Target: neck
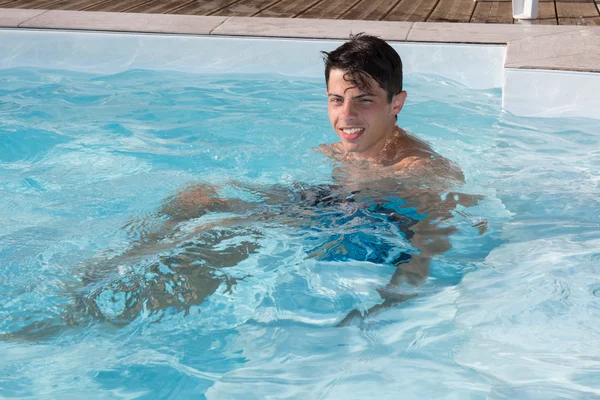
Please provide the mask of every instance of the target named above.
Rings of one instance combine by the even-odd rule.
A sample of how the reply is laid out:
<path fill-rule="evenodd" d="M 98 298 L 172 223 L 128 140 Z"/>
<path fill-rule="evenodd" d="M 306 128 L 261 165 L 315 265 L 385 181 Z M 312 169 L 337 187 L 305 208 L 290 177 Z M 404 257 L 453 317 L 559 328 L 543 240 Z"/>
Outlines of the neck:
<path fill-rule="evenodd" d="M 397 142 L 404 132 L 401 128 L 394 124 L 390 129 L 383 139 L 376 143 L 366 151 L 361 153 L 346 153 L 346 157 L 353 160 L 360 160 L 369 161 L 377 163 L 386 164 L 389 160 L 391 158 L 395 157 L 397 146 Z"/>
<path fill-rule="evenodd" d="M 402 147 L 407 144 L 406 143 L 407 134 L 404 130 L 397 126 L 395 126 L 394 132 L 388 138 L 379 152 L 379 156 L 378 163 L 386 165 L 395 163 L 397 161 L 399 150 Z"/>

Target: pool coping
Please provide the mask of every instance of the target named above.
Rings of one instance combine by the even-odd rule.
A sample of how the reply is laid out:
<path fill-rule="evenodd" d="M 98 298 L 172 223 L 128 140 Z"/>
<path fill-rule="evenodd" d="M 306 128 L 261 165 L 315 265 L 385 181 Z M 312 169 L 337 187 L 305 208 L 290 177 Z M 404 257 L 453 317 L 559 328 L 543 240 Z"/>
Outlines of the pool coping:
<path fill-rule="evenodd" d="M 9 28 L 76 30 L 197 35 L 268 37 L 316 39 L 347 39 L 351 33 L 363 32 L 378 36 L 389 41 L 401 42 L 481 44 L 506 45 L 505 69 L 531 69 L 588 72 L 600 73 L 600 27 L 568 25 L 494 24 L 443 23 L 348 20 L 200 16 L 51 10 L 29 9 L 0 9 L 0 28 Z"/>

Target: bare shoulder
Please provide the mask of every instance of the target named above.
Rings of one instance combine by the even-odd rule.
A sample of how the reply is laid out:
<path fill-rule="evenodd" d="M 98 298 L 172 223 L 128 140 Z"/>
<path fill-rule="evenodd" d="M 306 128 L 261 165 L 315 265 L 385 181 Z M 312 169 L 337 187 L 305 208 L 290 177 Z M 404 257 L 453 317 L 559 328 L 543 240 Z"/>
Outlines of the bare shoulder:
<path fill-rule="evenodd" d="M 345 157 L 345 153 L 342 144 L 339 142 L 331 144 L 322 144 L 315 148 L 316 151 L 319 151 L 326 156 L 336 160 L 341 160 Z"/>
<path fill-rule="evenodd" d="M 402 159 L 391 167 L 397 175 L 438 179 L 442 180 L 451 181 L 458 183 L 464 183 L 464 175 L 459 166 L 455 163 L 434 152 L 426 152 L 426 153 L 409 156 Z"/>
<path fill-rule="evenodd" d="M 437 179 L 441 181 L 451 181 L 455 183 L 464 183 L 464 176 L 459 166 L 455 163 L 435 152 L 428 143 L 414 135 L 399 128 L 401 134 L 397 143 L 396 151 L 392 159 L 394 160 L 389 167 L 397 176 L 431 179 Z"/>

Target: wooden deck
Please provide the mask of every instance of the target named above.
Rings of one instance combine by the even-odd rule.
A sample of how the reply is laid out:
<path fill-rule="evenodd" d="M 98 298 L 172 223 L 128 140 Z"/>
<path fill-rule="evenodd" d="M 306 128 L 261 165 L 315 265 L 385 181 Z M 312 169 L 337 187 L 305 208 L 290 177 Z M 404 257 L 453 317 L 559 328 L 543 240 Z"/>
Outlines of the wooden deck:
<path fill-rule="evenodd" d="M 511 0 L 483 0 L 479 1 L 467 0 L 0 0 L 0 8 L 16 8 L 147 13 L 229 16 L 248 16 L 292 18 L 343 19 L 428 22 L 499 23 L 509 24 L 518 22 L 512 18 Z M 536 24 L 571 25 L 600 25 L 600 0 L 539 0 L 539 18 L 530 22 Z"/>

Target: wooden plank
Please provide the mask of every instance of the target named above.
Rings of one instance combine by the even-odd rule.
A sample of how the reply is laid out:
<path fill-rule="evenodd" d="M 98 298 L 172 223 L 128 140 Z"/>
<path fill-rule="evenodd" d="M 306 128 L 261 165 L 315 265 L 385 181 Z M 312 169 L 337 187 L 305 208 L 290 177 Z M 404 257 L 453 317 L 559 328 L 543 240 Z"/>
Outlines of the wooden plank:
<path fill-rule="evenodd" d="M 130 9 L 141 6 L 145 3 L 148 3 L 149 0 L 129 0 L 125 2 L 122 0 L 109 0 L 101 3 L 95 4 L 84 8 L 85 11 L 94 11 L 117 12 L 125 12 Z"/>
<path fill-rule="evenodd" d="M 577 18 L 559 18 L 559 25 L 583 25 L 600 26 L 600 17 L 581 17 Z"/>
<path fill-rule="evenodd" d="M 262 17 L 293 18 L 296 17 L 316 4 L 321 0 L 315 0 L 307 1 L 303 2 L 298 0 L 282 0 L 263 10 L 255 16 Z"/>
<path fill-rule="evenodd" d="M 559 20 L 562 18 L 576 19 L 581 18 L 590 18 L 600 17 L 598 10 L 594 2 L 593 1 L 577 2 L 570 2 L 562 0 L 556 2 L 556 9 Z"/>
<path fill-rule="evenodd" d="M 312 7 L 297 16 L 303 18 L 335 19 L 339 18 L 361 0 L 321 0 Z"/>
<path fill-rule="evenodd" d="M 427 20 L 429 22 L 469 22 L 473 13 L 476 3 L 474 0 L 440 0 L 439 2 Z"/>
<path fill-rule="evenodd" d="M 123 12 L 144 13 L 165 14 L 178 9 L 190 3 L 191 0 L 148 0 L 140 2 L 132 2 L 128 1 L 124 3 L 122 7 L 119 11 Z"/>
<path fill-rule="evenodd" d="M 432 12 L 439 0 L 403 0 L 395 6 L 383 19 L 387 21 L 401 21 L 424 22 Z"/>
<path fill-rule="evenodd" d="M 391 11 L 398 2 L 397 0 L 362 0 L 339 18 L 351 20 L 381 20 Z"/>
<path fill-rule="evenodd" d="M 559 25 L 600 25 L 600 12 L 597 6 L 592 0 L 575 2 L 571 1 L 561 0 L 556 2 L 556 7 Z"/>
<path fill-rule="evenodd" d="M 52 5 L 61 0 L 23 0 L 21 1 L 7 3 L 6 6 L 10 5 L 10 8 L 31 9 L 51 9 Z"/>
<path fill-rule="evenodd" d="M 557 25 L 558 23 L 554 1 L 541 0 L 538 4 L 538 18 L 534 20 L 527 20 L 527 24 L 546 25 Z"/>
<path fill-rule="evenodd" d="M 128 12 L 147 13 L 179 14 L 198 15 L 207 15 L 240 0 L 207 0 L 203 1 L 199 0 L 152 0 L 134 7 L 126 9 Z"/>
<path fill-rule="evenodd" d="M 244 1 L 230 5 L 210 15 L 225 16 L 253 16 L 259 13 L 263 10 L 273 5 L 280 0 L 244 0 Z"/>
<path fill-rule="evenodd" d="M 521 23 L 519 24 L 536 25 L 557 25 L 558 21 L 555 15 L 553 17 L 549 18 L 539 18 L 532 20 L 523 20 L 524 22 L 519 21 L 521 20 L 515 20 L 515 24 Z M 538 7 L 538 11 L 539 13 L 539 9 Z"/>
<path fill-rule="evenodd" d="M 553 19 L 542 19 L 528 20 L 528 24 L 535 25 L 557 25 L 557 21 L 556 18 L 551 18 Z"/>
<path fill-rule="evenodd" d="M 502 1 L 477 1 L 475 9 L 470 22 L 475 23 L 498 23 L 511 24 L 513 23 L 512 8 L 512 2 L 508 0 Z"/>
<path fill-rule="evenodd" d="M 96 5 L 101 4 L 107 0 L 60 0 L 53 3 L 50 8 L 53 10 L 67 10 L 80 11 Z"/>
<path fill-rule="evenodd" d="M 16 0 L 6 0 L 2 1 L 0 0 L 0 7 L 7 8 L 19 8 L 17 3 L 19 2 Z M 16 6 L 14 6 L 10 4 L 14 4 Z"/>

